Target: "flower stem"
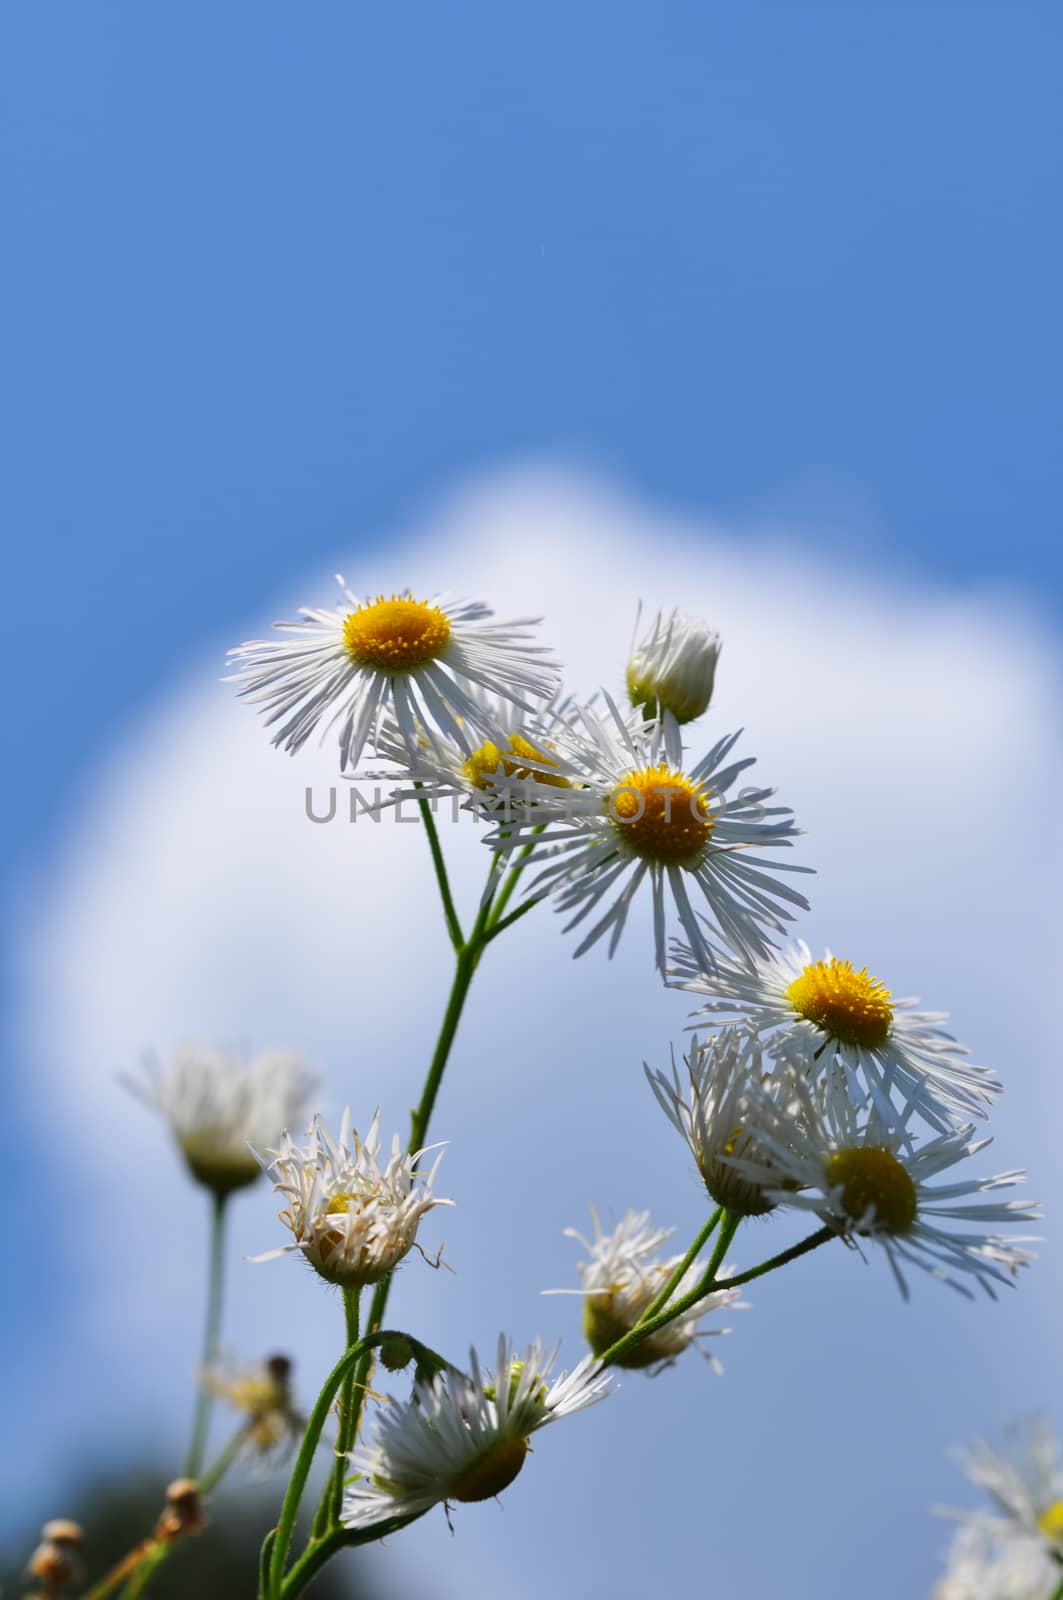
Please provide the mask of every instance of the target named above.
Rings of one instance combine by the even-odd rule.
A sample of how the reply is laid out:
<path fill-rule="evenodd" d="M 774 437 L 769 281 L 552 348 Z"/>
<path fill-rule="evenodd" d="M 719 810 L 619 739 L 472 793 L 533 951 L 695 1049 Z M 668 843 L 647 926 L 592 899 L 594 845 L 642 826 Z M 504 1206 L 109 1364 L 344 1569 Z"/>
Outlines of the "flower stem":
<path fill-rule="evenodd" d="M 342 1503 L 343 1489 L 347 1466 L 347 1455 L 353 1443 L 357 1416 L 354 1405 L 355 1372 L 352 1367 L 345 1378 L 341 1394 L 339 1423 L 336 1446 L 336 1460 L 332 1475 L 330 1501 L 332 1522 L 338 1522 Z M 357 1346 L 359 1338 L 360 1289 L 344 1289 L 347 1352 Z"/>
<path fill-rule="evenodd" d="M 185 1476 L 198 1479 L 205 1452 L 213 1398 L 204 1381 L 206 1373 L 217 1358 L 222 1316 L 225 1260 L 225 1229 L 227 1194 L 215 1193 L 212 1198 L 207 1292 L 202 1353 L 191 1437 L 185 1463 Z"/>
<path fill-rule="evenodd" d="M 424 799 L 419 799 L 417 803 L 422 817 L 441 896 L 448 933 L 455 951 L 461 948 L 464 938 L 454 902 L 444 858 L 430 803 Z"/>
<path fill-rule="evenodd" d="M 349 1397 L 343 1400 L 337 1452 L 343 1451 L 315 1514 L 309 1545 L 284 1578 L 296 1515 L 328 1406 L 319 1411 L 337 1368 L 319 1397 L 292 1472 L 269 1562 L 268 1588 L 263 1588 L 263 1600 L 296 1594 L 337 1549 L 363 1540 L 336 1527 L 342 1502 L 343 1458 L 355 1443 L 373 1358 L 388 1301 L 392 1278 L 390 1273 L 375 1286 L 363 1337 L 357 1344 L 350 1340 L 351 1325 L 348 1321 L 349 1347 L 340 1365 L 350 1374 Z M 476 918 L 468 937 L 464 936 L 455 910 L 441 845 L 427 800 L 419 801 L 455 957 L 454 973 L 445 1011 L 418 1105 L 412 1113 L 408 1149 L 412 1153 L 424 1148 L 439 1091 L 476 969 L 506 906 L 517 886 L 531 845 L 525 846 L 500 884 L 500 855 L 493 852 Z"/>
<path fill-rule="evenodd" d="M 819 1247 L 830 1240 L 838 1237 L 834 1230 L 828 1227 L 823 1227 L 796 1244 L 754 1267 L 725 1280 L 723 1287 L 730 1288 L 741 1286 L 786 1265 Z"/>
<path fill-rule="evenodd" d="M 714 1230 L 723 1214 L 723 1208 L 718 1206 L 698 1234 L 686 1254 L 670 1275 L 661 1291 L 646 1308 L 639 1320 L 644 1323 L 657 1315 L 667 1304 L 670 1298 Z"/>

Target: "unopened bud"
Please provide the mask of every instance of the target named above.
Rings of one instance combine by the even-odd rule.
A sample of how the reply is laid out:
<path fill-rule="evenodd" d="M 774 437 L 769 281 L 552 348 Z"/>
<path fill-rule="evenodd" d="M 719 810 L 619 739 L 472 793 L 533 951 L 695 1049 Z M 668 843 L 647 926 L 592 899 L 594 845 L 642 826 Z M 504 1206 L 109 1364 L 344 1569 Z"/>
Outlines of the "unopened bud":
<path fill-rule="evenodd" d="M 189 1478 L 180 1478 L 169 1485 L 166 1492 L 167 1509 L 163 1516 L 166 1536 L 173 1537 L 181 1533 L 198 1531 L 203 1525 L 202 1509 L 198 1482 Z"/>
<path fill-rule="evenodd" d="M 634 646 L 627 667 L 627 684 L 630 702 L 650 719 L 669 711 L 680 725 L 693 720 L 706 712 L 712 698 L 716 666 L 721 646 L 720 636 L 702 622 L 685 617 L 676 609 L 666 620 L 659 612 L 647 635 Z"/>
<path fill-rule="evenodd" d="M 403 1334 L 390 1335 L 381 1345 L 379 1351 L 381 1363 L 388 1371 L 395 1372 L 404 1369 L 414 1357 L 414 1350 L 411 1341 Z"/>
<path fill-rule="evenodd" d="M 80 1546 L 84 1537 L 83 1529 L 77 1523 L 67 1519 L 55 1519 L 47 1522 L 42 1530 L 42 1540 L 66 1547 L 76 1548 Z"/>
<path fill-rule="evenodd" d="M 72 1582 L 77 1575 L 77 1564 L 68 1551 L 52 1541 L 45 1541 L 34 1551 L 27 1566 L 28 1573 L 42 1582 L 50 1589 L 56 1590 Z"/>

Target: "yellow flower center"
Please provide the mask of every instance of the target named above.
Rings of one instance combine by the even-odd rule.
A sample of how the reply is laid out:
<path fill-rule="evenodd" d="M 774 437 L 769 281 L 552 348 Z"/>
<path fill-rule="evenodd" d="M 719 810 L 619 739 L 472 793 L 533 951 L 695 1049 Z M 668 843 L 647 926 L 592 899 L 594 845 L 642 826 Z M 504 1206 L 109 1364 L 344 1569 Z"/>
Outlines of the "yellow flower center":
<path fill-rule="evenodd" d="M 451 634 L 451 621 L 441 609 L 429 603 L 392 595 L 391 599 L 381 596 L 348 614 L 343 625 L 343 641 L 350 656 L 357 665 L 388 673 L 402 673 L 422 667 L 442 654 Z"/>
<path fill-rule="evenodd" d="M 489 1448 L 487 1452 L 469 1466 L 455 1482 L 451 1491 L 453 1498 L 463 1503 L 479 1502 L 497 1496 L 512 1483 L 521 1470 L 529 1448 L 526 1438 L 514 1439 L 500 1439 Z"/>
<path fill-rule="evenodd" d="M 360 1206 L 366 1202 L 367 1196 L 354 1192 L 336 1194 L 328 1202 L 325 1208 L 325 1214 L 332 1215 L 340 1214 L 347 1215 L 350 1203 Z"/>
<path fill-rule="evenodd" d="M 710 812 L 709 798 L 701 785 L 693 782 L 682 773 L 660 764 L 629 771 L 609 794 L 607 804 L 614 827 L 626 848 L 647 860 L 664 865 L 688 865 L 694 863 L 709 841 L 714 825 Z"/>
<path fill-rule="evenodd" d="M 797 1013 L 815 1024 L 838 1041 L 871 1049 L 881 1046 L 888 1037 L 893 1017 L 890 991 L 878 980 L 868 975 L 866 968 L 856 971 L 851 962 L 833 958 L 808 965 L 786 990 L 786 997 Z"/>
<path fill-rule="evenodd" d="M 1044 1511 L 1038 1519 L 1038 1527 L 1048 1540 L 1055 1542 L 1063 1542 L 1063 1500 L 1057 1500 Z"/>
<path fill-rule="evenodd" d="M 506 777 L 522 781 L 530 780 L 555 788 L 572 786 L 561 773 L 544 772 L 522 764 L 532 761 L 554 768 L 557 764 L 550 755 L 536 747 L 519 733 L 508 735 L 506 750 L 492 741 L 487 741 L 471 754 L 463 764 L 462 771 L 466 779 L 479 790 L 490 790 L 489 780 L 500 768 Z"/>
<path fill-rule="evenodd" d="M 841 1205 L 853 1221 L 860 1222 L 873 1211 L 875 1225 L 892 1234 L 903 1234 L 911 1228 L 917 1213 L 917 1198 L 915 1184 L 906 1169 L 888 1148 L 868 1146 L 838 1151 L 826 1163 L 826 1180 L 831 1187 L 841 1187 Z"/>

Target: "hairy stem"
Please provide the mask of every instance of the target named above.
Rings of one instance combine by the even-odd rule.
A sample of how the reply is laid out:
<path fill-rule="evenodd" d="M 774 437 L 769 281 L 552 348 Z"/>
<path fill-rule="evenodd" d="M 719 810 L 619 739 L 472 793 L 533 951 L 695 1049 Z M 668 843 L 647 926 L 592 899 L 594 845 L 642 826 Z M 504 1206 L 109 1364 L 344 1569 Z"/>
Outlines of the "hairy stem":
<path fill-rule="evenodd" d="M 697 1255 L 714 1231 L 723 1213 L 722 1207 L 717 1207 L 696 1237 L 686 1254 L 670 1275 L 663 1288 L 645 1310 L 639 1320 L 641 1324 L 656 1316 L 667 1304 L 671 1296 L 695 1260 Z"/>

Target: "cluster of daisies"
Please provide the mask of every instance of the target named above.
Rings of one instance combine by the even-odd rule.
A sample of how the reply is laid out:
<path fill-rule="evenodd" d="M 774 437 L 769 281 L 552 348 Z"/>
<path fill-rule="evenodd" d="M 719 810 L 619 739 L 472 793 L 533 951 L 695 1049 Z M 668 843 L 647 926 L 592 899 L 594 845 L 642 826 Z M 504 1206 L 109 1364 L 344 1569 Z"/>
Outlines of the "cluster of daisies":
<path fill-rule="evenodd" d="M 439 1503 L 497 1495 L 520 1472 L 532 1432 L 606 1394 L 601 1358 L 654 1372 L 710 1333 L 701 1324 L 711 1313 L 741 1303 L 721 1257 L 740 1219 L 786 1209 L 810 1213 L 824 1237 L 882 1250 L 905 1294 L 905 1268 L 917 1264 L 964 1293 L 1012 1282 L 1032 1241 L 997 1231 L 1032 1212 L 1028 1203 L 998 1197 L 1022 1176 L 966 1177 L 960 1165 L 983 1148 L 974 1131 L 1001 1086 L 944 1031 L 944 1015 L 921 1012 L 851 960 L 778 943 L 807 902 L 790 880 L 811 870 L 780 858 L 798 835 L 791 811 L 746 776 L 754 758 L 738 753 L 739 733 L 697 743 L 693 727 L 710 707 L 721 644 L 715 632 L 677 612 L 659 616 L 631 644 L 623 704 L 604 690 L 584 701 L 562 696 L 556 663 L 534 640 L 533 619 L 496 624 L 484 605 L 403 593 L 359 599 L 342 583 L 339 603 L 280 626 L 282 640 L 248 643 L 231 654 L 240 693 L 263 712 L 276 744 L 294 753 L 313 735 L 337 734 L 343 772 L 388 782 L 385 802 L 457 800 L 489 823 L 482 836 L 498 860 L 520 862 L 525 895 L 553 902 L 579 932 L 576 956 L 602 941 L 614 952 L 639 897 L 650 902 L 655 966 L 664 982 L 697 997 L 688 1051 L 665 1070 L 645 1068 L 654 1096 L 688 1148 L 723 1223 L 712 1265 L 662 1252 L 669 1235 L 639 1211 L 581 1241 L 588 1258 L 579 1265 L 589 1354 L 572 1373 L 550 1381 L 556 1354 L 535 1343 L 518 1357 L 504 1339 L 490 1371 L 472 1351 L 467 1375 L 450 1368 L 415 1377 L 412 1397 L 381 1408 L 375 1438 L 356 1447 L 343 1518 L 349 1527 L 394 1526 Z M 362 1140 L 345 1119 L 337 1140 L 316 1117 L 303 1144 L 288 1133 L 307 1088 L 300 1070 L 261 1067 L 263 1115 L 233 1101 L 231 1085 L 216 1091 L 187 1062 L 175 1082 L 150 1089 L 174 1127 L 193 1175 L 221 1194 L 266 1170 L 282 1197 L 290 1244 L 329 1282 L 350 1289 L 381 1281 L 415 1248 L 421 1219 L 445 1201 L 434 1193 L 440 1157 L 394 1145 L 383 1160 L 377 1120 Z M 652 1316 L 655 1330 L 617 1356 L 614 1347 Z"/>
<path fill-rule="evenodd" d="M 943 1513 L 961 1522 L 950 1549 L 947 1570 L 933 1590 L 933 1600 L 1054 1600 L 1063 1588 L 1063 1474 L 1058 1443 L 1050 1427 L 1041 1419 L 1019 1432 L 1008 1455 L 999 1452 L 979 1439 L 960 1458 L 969 1479 L 992 1502 L 993 1511 L 950 1511 Z"/>

